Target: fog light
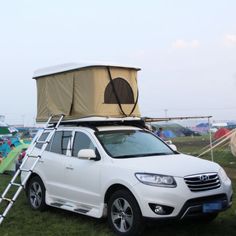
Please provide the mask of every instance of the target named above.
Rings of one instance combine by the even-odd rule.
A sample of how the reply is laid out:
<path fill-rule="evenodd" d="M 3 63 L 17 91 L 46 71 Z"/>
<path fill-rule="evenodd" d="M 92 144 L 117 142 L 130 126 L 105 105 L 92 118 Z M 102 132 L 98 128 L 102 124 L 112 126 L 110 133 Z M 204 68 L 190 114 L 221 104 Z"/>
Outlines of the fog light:
<path fill-rule="evenodd" d="M 165 214 L 165 212 L 162 206 L 156 205 L 154 211 L 156 214 L 161 214 L 159 215 Z"/>
<path fill-rule="evenodd" d="M 149 204 L 149 205 L 152 210 L 155 214 L 162 215 L 168 215 L 172 213 L 174 209 L 173 207 L 166 206 L 158 204 L 150 203 Z"/>

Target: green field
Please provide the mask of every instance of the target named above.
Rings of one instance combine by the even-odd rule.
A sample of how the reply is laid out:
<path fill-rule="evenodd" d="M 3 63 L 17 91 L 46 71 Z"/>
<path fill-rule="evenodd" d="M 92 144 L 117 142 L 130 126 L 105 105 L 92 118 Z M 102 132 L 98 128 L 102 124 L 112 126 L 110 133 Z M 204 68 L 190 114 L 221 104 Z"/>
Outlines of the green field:
<path fill-rule="evenodd" d="M 30 235 L 35 236 L 40 235 L 53 236 L 57 236 L 61 235 L 65 236 L 76 235 L 95 236 L 113 235 L 104 219 L 100 220 L 53 208 L 49 208 L 43 212 L 37 212 L 32 210 L 27 203 L 27 200 L 24 193 L 21 193 L 17 201 L 0 227 L 0 235 L 3 236 Z M 207 225 L 194 221 L 181 222 L 149 223 L 142 235 L 158 235 L 162 236 L 166 235 L 185 236 L 207 236 L 211 235 L 218 236 L 231 236 L 236 235 L 236 198 L 234 194 L 233 206 L 228 210 L 220 214 L 216 220 Z M 236 190 L 236 165 L 235 167 L 236 158 L 231 155 L 227 147 L 223 150 L 219 150 L 214 153 L 215 157 L 215 161 L 220 163 L 224 166 L 226 171 L 229 175 L 233 183 L 234 193 Z M 201 136 L 195 139 L 189 138 L 186 139 L 182 138 L 173 140 L 180 151 L 187 153 L 196 153 L 201 148 L 204 141 Z M 0 175 L 0 193 L 10 180 L 11 176 L 7 175 Z M 203 158 L 210 159 L 209 154 Z"/>

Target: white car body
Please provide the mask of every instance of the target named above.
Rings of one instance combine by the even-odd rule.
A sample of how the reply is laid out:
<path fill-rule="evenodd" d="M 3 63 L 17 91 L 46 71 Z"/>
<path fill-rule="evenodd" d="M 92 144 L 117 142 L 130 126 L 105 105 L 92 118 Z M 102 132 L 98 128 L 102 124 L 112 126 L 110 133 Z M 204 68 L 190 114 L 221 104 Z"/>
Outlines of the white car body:
<path fill-rule="evenodd" d="M 97 149 L 101 159 L 97 161 L 72 157 L 70 148 L 67 149 L 65 155 L 51 152 L 45 151 L 34 170 L 32 176 L 38 175 L 45 186 L 46 192 L 45 200 L 47 205 L 52 206 L 90 216 L 98 218 L 103 217 L 107 215 L 107 198 L 110 192 L 117 188 L 124 188 L 130 191 L 137 201 L 143 217 L 158 219 L 167 218 L 176 218 L 180 219 L 192 214 L 192 209 L 199 207 L 198 213 L 202 213 L 203 204 L 218 201 L 222 201 L 223 206 L 220 211 L 228 208 L 232 203 L 232 189 L 230 179 L 222 172 L 222 168 L 217 164 L 206 160 L 182 154 L 151 156 L 116 159 L 111 157 L 104 149 L 95 134 L 95 130 L 88 127 L 61 126 L 57 131 L 72 131 L 72 136 L 67 145 L 71 147 L 74 137 L 74 133 L 78 131 L 87 135 Z M 211 190 L 192 192 L 186 183 L 184 178 L 196 175 L 201 176 L 205 176 L 212 173 L 218 175 L 220 186 Z M 176 187 L 162 187 L 144 184 L 138 180 L 135 173 L 147 173 L 171 176 L 173 177 L 177 185 Z M 98 131 L 131 130 L 141 130 L 140 128 L 129 126 L 105 126 L 103 127 L 98 127 Z M 150 204 L 166 206 L 173 208 L 169 214 L 157 214 L 150 206 Z M 32 165 L 33 160 L 29 159 L 25 167 Z M 39 153 L 39 149 L 35 148 L 35 154 Z M 26 176 L 22 173 L 22 180 Z"/>

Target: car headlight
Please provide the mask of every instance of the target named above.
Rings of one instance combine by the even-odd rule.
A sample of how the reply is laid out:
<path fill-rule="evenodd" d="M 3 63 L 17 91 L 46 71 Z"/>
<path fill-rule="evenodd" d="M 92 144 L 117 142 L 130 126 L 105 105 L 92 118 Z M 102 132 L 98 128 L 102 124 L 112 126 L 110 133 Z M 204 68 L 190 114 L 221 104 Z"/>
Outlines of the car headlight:
<path fill-rule="evenodd" d="M 228 177 L 224 169 L 222 168 L 220 168 L 219 172 L 218 172 L 221 180 L 224 182 L 227 181 Z"/>
<path fill-rule="evenodd" d="M 177 186 L 175 179 L 171 176 L 155 174 L 147 173 L 136 173 L 135 175 L 138 180 L 142 183 L 148 185 L 163 187 L 168 187 L 172 188 Z"/>

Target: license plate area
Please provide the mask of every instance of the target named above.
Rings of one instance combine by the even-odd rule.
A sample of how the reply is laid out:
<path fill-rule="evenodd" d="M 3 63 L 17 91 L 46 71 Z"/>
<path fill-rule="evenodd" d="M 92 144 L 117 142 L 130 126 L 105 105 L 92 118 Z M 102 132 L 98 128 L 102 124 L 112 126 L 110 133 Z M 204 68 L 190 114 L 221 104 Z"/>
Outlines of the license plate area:
<path fill-rule="evenodd" d="M 220 201 L 216 201 L 218 202 L 214 202 L 204 203 L 203 206 L 203 213 L 210 213 L 222 210 L 223 206 L 222 208 L 222 202 Z"/>

